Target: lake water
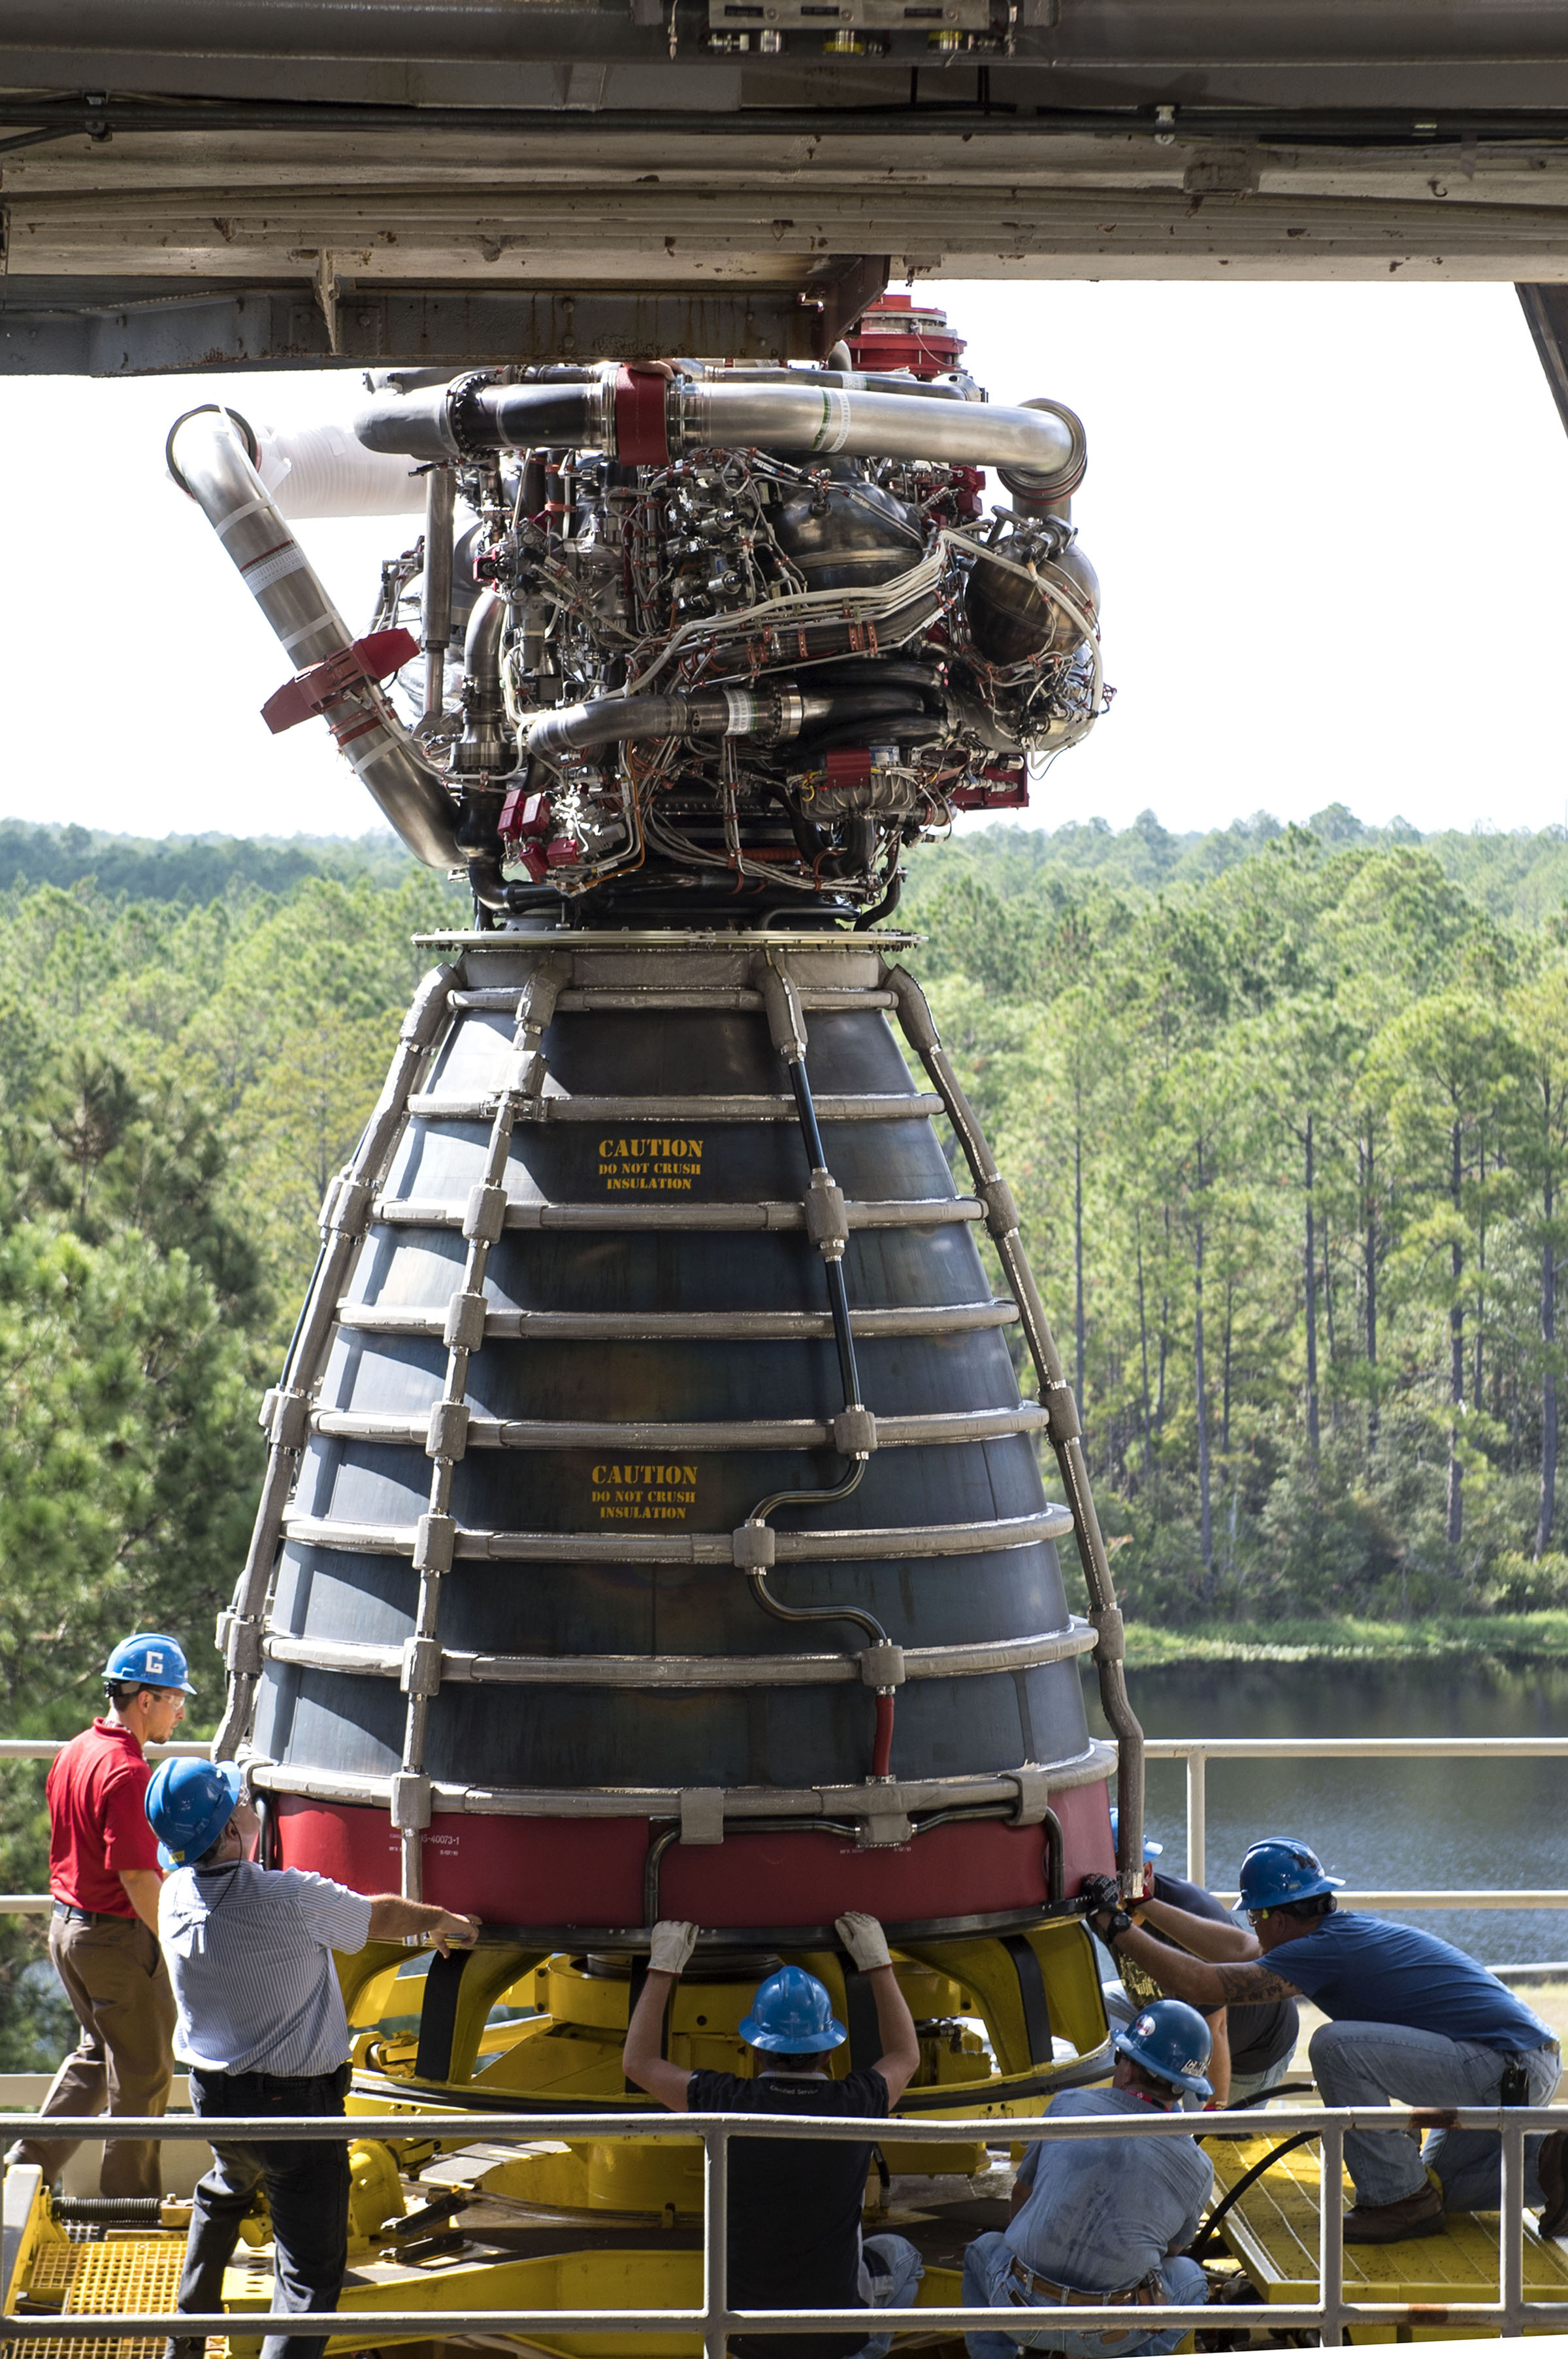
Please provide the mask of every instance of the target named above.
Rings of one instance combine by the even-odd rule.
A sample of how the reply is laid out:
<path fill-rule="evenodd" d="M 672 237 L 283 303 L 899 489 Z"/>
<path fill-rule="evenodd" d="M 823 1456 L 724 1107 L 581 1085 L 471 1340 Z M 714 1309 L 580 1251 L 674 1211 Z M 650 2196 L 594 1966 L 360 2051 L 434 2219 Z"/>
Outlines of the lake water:
<path fill-rule="evenodd" d="M 1369 1762 L 1337 1757 L 1315 1762 L 1210 1761 L 1207 1769 L 1207 1883 L 1234 1892 L 1240 1858 L 1250 1842 L 1271 1832 L 1304 1838 L 1334 1872 L 1359 1889 L 1466 1887 L 1568 1888 L 1568 1758 L 1507 1762 L 1446 1760 Z M 1149 1737 L 1479 1736 L 1568 1735 L 1568 1667 L 1509 1669 L 1481 1662 L 1472 1665 L 1201 1665 L 1129 1673 L 1134 1707 Z M 1490 1963 L 1568 1960 L 1568 1909 L 1534 1912 L 1421 1911 L 1411 1919 Z M 1149 1764 L 1147 1832 L 1166 1845 L 1165 1864 L 1182 1875 L 1185 1865 L 1184 1764 Z M 1087 1684 L 1094 1732 L 1105 1734 L 1090 1673 Z"/>

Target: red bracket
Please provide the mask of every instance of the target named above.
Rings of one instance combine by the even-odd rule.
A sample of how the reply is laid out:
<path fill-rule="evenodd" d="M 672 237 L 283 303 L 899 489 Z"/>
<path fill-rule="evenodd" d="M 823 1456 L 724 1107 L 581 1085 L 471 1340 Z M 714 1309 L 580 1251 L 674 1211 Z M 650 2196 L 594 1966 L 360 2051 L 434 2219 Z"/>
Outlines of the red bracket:
<path fill-rule="evenodd" d="M 324 711 L 361 681 L 381 681 L 395 673 L 419 653 L 418 642 L 406 629 L 399 627 L 371 633 L 302 672 L 273 694 L 262 708 L 262 716 L 274 734 L 279 734 Z"/>

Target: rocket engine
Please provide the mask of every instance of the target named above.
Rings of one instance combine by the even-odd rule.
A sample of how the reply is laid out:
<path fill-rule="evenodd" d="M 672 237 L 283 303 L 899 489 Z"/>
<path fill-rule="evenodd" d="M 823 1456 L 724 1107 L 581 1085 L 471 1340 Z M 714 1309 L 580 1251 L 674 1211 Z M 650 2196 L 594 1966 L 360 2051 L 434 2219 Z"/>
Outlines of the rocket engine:
<path fill-rule="evenodd" d="M 1030 2106 L 1101 2058 L 1105 2022 L 1072 1896 L 1084 1871 L 1109 1865 L 1108 1747 L 1087 1735 L 1077 1658 L 1093 1650 L 1119 1757 L 1125 1864 L 1141 1858 L 1141 1749 L 1120 1674 L 1120 1627 L 1069 1393 L 1003 1182 L 891 930 L 902 850 L 969 810 L 1023 804 L 1031 760 L 1076 743 L 1104 706 L 1096 582 L 1068 514 L 1086 462 L 1082 427 L 1055 402 L 995 407 L 979 397 L 939 316 L 884 303 L 827 370 L 733 368 L 691 362 L 380 376 L 351 444 L 327 452 L 207 408 L 173 430 L 170 469 L 210 516 L 297 669 L 266 710 L 275 728 L 319 713 L 411 849 L 471 880 L 476 926 L 439 940 L 376 1109 L 323 1210 L 321 1258 L 267 1416 L 270 1458 L 250 1555 L 221 1631 L 232 1677 L 221 1745 L 247 1758 L 276 1859 L 478 1912 L 502 1946 L 404 2066 L 442 2085 L 473 2072 L 486 2006 L 520 1978 L 589 2045 L 620 2037 L 589 1984 L 628 1973 L 658 1915 L 697 1919 L 715 1981 L 738 1956 L 797 1954 L 856 2007 L 831 1921 L 847 1906 L 876 1910 L 943 2021 L 967 2005 L 989 2027 L 990 2094 Z M 423 548 L 389 563 L 370 632 L 352 639 L 284 519 L 375 504 L 426 508 Z M 513 2104 L 544 2085 L 525 2038 L 486 2074 Z M 1087 1618 L 1068 1612 L 1056 1544 L 1072 1532 L 1090 1585 Z M 621 2090 L 610 2049 L 579 2083 L 547 2071 L 551 2101 Z M 1021 1401 L 1009 1333 L 1035 1364 L 1039 1399 Z M 1045 1497 L 1039 1437 L 1054 1448 L 1065 1498 Z M 985 1227 L 1003 1276 L 996 1293 L 976 1238 Z M 953 1130 L 962 1186 L 933 1126 Z"/>

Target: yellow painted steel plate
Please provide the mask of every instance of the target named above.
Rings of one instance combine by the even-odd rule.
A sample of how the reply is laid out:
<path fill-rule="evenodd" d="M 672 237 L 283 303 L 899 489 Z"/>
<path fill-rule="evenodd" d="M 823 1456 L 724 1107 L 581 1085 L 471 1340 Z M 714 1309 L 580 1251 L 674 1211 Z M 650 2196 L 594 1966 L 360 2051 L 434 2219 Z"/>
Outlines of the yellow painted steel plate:
<path fill-rule="evenodd" d="M 1319 2241 L 1319 2153 L 1314 2143 L 1283 2157 L 1244 2194 L 1219 2231 L 1264 2299 L 1286 2304 L 1316 2299 Z M 1383 2245 L 1346 2245 L 1343 2281 L 1347 2299 L 1444 2307 L 1462 2303 L 1497 2301 L 1498 2283 L 1498 2214 L 1451 2214 L 1444 2234 Z M 1534 2234 L 1527 2219 L 1523 2242 L 1524 2285 L 1529 2299 L 1568 2303 L 1568 2255 Z M 1215 2166 L 1217 2194 L 1224 2194 L 1277 2140 L 1210 2140 L 1204 2146 Z M 1393 2326 L 1355 2329 L 1356 2341 L 1394 2337 Z M 1289 2135 L 1289 2116 L 1281 2114 L 1281 2134 Z M 1344 2181 L 1346 2201 L 1352 2200 L 1348 2177 Z"/>
<path fill-rule="evenodd" d="M 57 2299 L 64 2315 L 158 2315 L 175 2308 L 185 2248 L 184 2235 L 164 2235 L 110 2236 L 97 2243 L 49 2243 L 40 2245 L 27 2272 L 27 2292 L 33 2300 Z M 160 2359 L 166 2344 L 164 2335 L 87 2342 L 48 2334 L 46 2321 L 39 2321 L 45 2330 L 11 2346 L 17 2359 Z M 210 2354 L 223 2347 L 209 2343 Z"/>

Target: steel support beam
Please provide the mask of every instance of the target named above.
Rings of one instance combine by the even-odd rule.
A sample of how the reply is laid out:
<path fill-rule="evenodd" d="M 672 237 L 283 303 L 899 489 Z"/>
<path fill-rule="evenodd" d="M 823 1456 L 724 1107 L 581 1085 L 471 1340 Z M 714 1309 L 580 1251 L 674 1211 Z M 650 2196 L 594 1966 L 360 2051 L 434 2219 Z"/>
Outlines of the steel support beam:
<path fill-rule="evenodd" d="M 477 354 L 529 363 L 573 356 L 629 360 L 677 352 L 749 359 L 819 359 L 888 279 L 885 257 L 838 256 L 830 274 L 804 279 L 797 288 L 619 290 L 598 288 L 341 288 L 324 303 L 308 287 L 171 286 L 168 281 L 0 277 L 0 375 L 48 374 L 117 376 L 203 370 L 316 368 L 341 364 L 468 365 Z"/>

